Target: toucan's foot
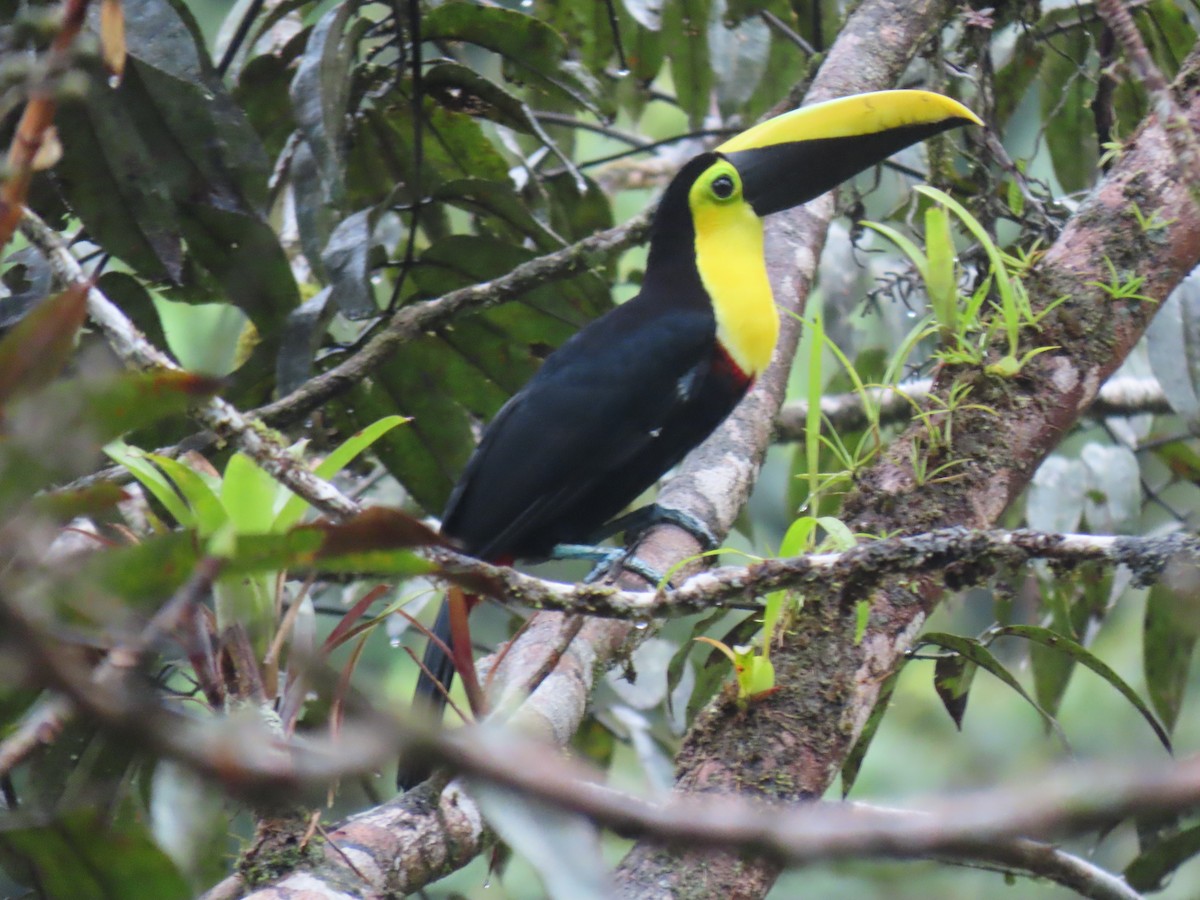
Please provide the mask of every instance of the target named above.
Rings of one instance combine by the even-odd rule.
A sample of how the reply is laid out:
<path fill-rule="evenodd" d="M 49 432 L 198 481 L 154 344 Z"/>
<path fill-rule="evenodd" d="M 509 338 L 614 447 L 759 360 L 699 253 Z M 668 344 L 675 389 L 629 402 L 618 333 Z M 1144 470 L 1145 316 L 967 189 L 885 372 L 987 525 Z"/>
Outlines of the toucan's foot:
<path fill-rule="evenodd" d="M 587 583 L 592 583 L 620 569 L 628 570 L 655 586 L 666 581 L 665 575 L 642 561 L 623 548 L 607 547 L 583 544 L 559 544 L 554 547 L 549 559 L 580 559 L 592 561 L 596 564 L 583 581 Z"/>
<path fill-rule="evenodd" d="M 705 523 L 690 513 L 679 509 L 652 503 L 621 516 L 604 526 L 598 540 L 622 532 L 636 536 L 642 534 L 657 524 L 671 524 L 683 529 L 696 538 L 703 551 L 711 551 L 719 548 L 720 542 Z"/>

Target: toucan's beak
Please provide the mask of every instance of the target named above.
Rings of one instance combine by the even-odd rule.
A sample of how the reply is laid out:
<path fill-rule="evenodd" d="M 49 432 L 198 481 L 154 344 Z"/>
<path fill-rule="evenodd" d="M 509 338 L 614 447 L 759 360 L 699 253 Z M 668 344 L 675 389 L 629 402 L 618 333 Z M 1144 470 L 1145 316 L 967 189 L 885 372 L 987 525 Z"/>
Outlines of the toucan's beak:
<path fill-rule="evenodd" d="M 983 124 L 977 116 L 959 102 L 939 94 L 916 90 L 893 90 L 855 95 L 800 108 L 760 123 L 716 148 L 741 173 L 744 196 L 760 217 L 804 203 L 906 147 L 947 129 L 970 123 Z"/>

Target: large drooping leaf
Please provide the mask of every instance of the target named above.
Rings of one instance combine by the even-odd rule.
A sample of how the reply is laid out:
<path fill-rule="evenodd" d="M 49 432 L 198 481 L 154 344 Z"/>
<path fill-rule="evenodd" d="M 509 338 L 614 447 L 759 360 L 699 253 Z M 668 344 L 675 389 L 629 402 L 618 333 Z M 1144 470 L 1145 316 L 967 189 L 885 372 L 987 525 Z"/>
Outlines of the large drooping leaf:
<path fill-rule="evenodd" d="M 147 277 L 178 281 L 182 274 L 183 250 L 178 218 L 162 170 L 166 168 L 137 131 L 130 114 L 115 92 L 93 83 L 84 103 L 63 104 L 56 119 L 64 154 L 55 170 L 55 176 L 74 212 L 82 220 L 93 240 Z"/>
<path fill-rule="evenodd" d="M 0 818 L 0 863 L 14 880 L 36 889 L 36 895 L 51 900 L 108 900 L 115 897 L 153 897 L 157 900 L 192 897 L 191 890 L 172 862 L 156 844 L 144 825 L 130 821 L 110 822 L 98 808 L 61 814 L 48 821 L 10 814 Z"/>
<path fill-rule="evenodd" d="M 1195 585 L 1191 584 L 1179 590 L 1165 579 L 1151 587 L 1147 598 L 1143 630 L 1143 666 L 1149 695 L 1155 709 L 1169 732 L 1174 730 L 1188 686 L 1191 663 L 1200 629 L 1200 618 L 1194 605 Z"/>
<path fill-rule="evenodd" d="M 1123 874 L 1131 887 L 1137 891 L 1151 892 L 1163 889 L 1169 876 L 1181 865 L 1200 853 L 1200 826 L 1194 825 L 1158 842 L 1143 852 L 1126 867 Z"/>
<path fill-rule="evenodd" d="M 549 95 L 565 99 L 573 105 L 599 111 L 600 99 L 594 87 L 580 70 L 568 65 L 566 45 L 561 36 L 547 23 L 515 11 L 452 0 L 433 9 L 422 21 L 422 37 L 428 41 L 460 41 L 483 47 L 504 57 L 508 78 L 518 83 L 526 82 Z"/>
<path fill-rule="evenodd" d="M 666 51 L 671 61 L 672 79 L 680 106 L 687 114 L 692 128 L 698 128 L 709 111 L 710 97 L 714 79 L 706 37 L 709 24 L 710 0 L 679 0 L 664 7 L 663 32 Z"/>
<path fill-rule="evenodd" d="M 1147 329 L 1146 338 L 1151 369 L 1161 385 L 1169 405 L 1194 429 L 1200 426 L 1200 277 L 1194 271 L 1181 281 L 1164 302 Z"/>
<path fill-rule="evenodd" d="M 423 84 L 426 91 L 444 108 L 497 122 L 519 131 L 532 132 L 524 102 L 501 85 L 468 67 L 452 61 L 444 61 L 431 66 L 424 74 Z"/>
<path fill-rule="evenodd" d="M 948 633 L 926 633 L 921 636 L 921 644 L 929 644 L 943 648 L 961 656 L 966 660 L 987 671 L 1012 689 L 1034 708 L 1046 723 L 1065 741 L 1057 721 L 1032 698 L 1012 673 L 978 640 Z"/>
<path fill-rule="evenodd" d="M 429 100 L 423 105 L 422 162 L 419 173 L 415 164 L 415 133 L 412 105 L 407 97 L 395 90 L 375 99 L 372 106 L 357 117 L 347 162 L 347 207 L 361 209 L 393 198 L 393 192 L 399 193 L 401 202 L 411 202 L 418 183 L 423 194 L 427 195 L 444 182 L 467 177 L 498 181 L 507 179 L 509 166 L 476 120 L 469 115 L 444 108 Z M 432 207 L 422 211 L 422 226 L 428 223 Z"/>
<path fill-rule="evenodd" d="M 130 0 L 125 6 L 131 56 L 121 86 L 115 90 L 93 78 L 85 102 L 65 105 L 59 119 L 65 154 L 55 173 L 68 201 L 88 229 L 89 237 L 131 265 L 143 277 L 169 281 L 171 296 L 193 302 L 233 302 L 244 310 L 266 338 L 268 352 L 287 313 L 298 303 L 298 290 L 276 235 L 264 219 L 270 165 L 257 136 L 212 69 L 188 12 L 168 0 Z"/>
<path fill-rule="evenodd" d="M 861 769 L 861 765 L 887 710 L 903 669 L 902 665 L 884 680 L 880 687 L 876 701 L 866 722 L 855 743 L 846 756 L 841 768 L 842 796 L 846 797 L 851 791 Z"/>
<path fill-rule="evenodd" d="M 290 89 L 291 102 L 300 133 L 315 158 L 326 201 L 340 208 L 344 199 L 344 135 L 350 101 L 351 71 L 355 62 L 358 34 L 369 24 L 365 19 L 350 20 L 357 8 L 356 3 L 347 2 L 333 5 L 318 21 L 310 33 L 304 53 L 299 61 Z"/>
<path fill-rule="evenodd" d="M 1085 73 L 1093 43 L 1092 36 L 1082 28 L 1056 35 L 1054 52 L 1047 53 L 1043 60 L 1041 72 L 1041 108 L 1046 127 L 1045 135 L 1055 173 L 1063 189 L 1068 192 L 1083 190 L 1091 185 L 1094 180 L 1098 156 L 1095 123 L 1090 106 L 1095 93 L 1095 84 Z"/>
<path fill-rule="evenodd" d="M 1171 751 L 1170 736 L 1139 695 L 1109 666 L 1076 641 L 1048 629 L 1025 625 L 1008 625 L 995 630 L 994 634 L 1016 636 L 1066 655 L 1095 673 L 1121 693 L 1147 722 L 1167 751 Z"/>
<path fill-rule="evenodd" d="M 332 289 L 332 299 L 344 315 L 352 319 L 368 318 L 379 313 L 370 279 L 371 252 L 374 244 L 373 221 L 373 209 L 364 209 L 347 216 L 334 228 L 322 253 L 321 259 Z"/>
<path fill-rule="evenodd" d="M 395 413 L 413 417 L 411 423 L 384 436 L 375 447 L 382 461 L 428 511 L 440 511 L 473 446 L 472 423 L 490 418 L 505 400 L 530 378 L 545 355 L 609 306 L 607 292 L 595 274 L 586 274 L 529 291 L 518 300 L 454 322 L 453 327 L 409 343 L 339 408 L 348 412 L 355 428 Z M 503 274 L 531 257 L 530 251 L 496 239 L 458 235 L 433 244 L 421 257 L 412 277 L 420 296 L 433 296 Z"/>
<path fill-rule="evenodd" d="M 731 27 L 726 20 L 726 0 L 713 0 L 707 32 L 708 48 L 714 71 L 718 108 L 723 117 L 727 118 L 740 111 L 754 93 L 768 66 L 771 35 L 769 26 L 758 16 L 747 18 Z"/>

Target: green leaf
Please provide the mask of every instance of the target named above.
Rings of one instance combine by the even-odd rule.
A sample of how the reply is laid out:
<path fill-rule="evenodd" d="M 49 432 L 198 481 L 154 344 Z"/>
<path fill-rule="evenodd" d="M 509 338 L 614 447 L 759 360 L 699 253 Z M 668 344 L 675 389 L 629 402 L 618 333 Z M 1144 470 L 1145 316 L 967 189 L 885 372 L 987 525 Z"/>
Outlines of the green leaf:
<path fill-rule="evenodd" d="M 713 0 L 710 12 L 707 33 L 708 49 L 715 76 L 718 108 L 725 119 L 741 112 L 746 103 L 753 95 L 768 66 L 768 52 L 772 34 L 767 23 L 757 16 L 747 18 L 732 27 L 725 20 L 725 0 Z"/>
<path fill-rule="evenodd" d="M 431 66 L 423 75 L 423 85 L 430 96 L 446 109 L 485 118 L 524 133 L 533 133 L 524 104 L 520 99 L 484 75 L 456 62 L 444 61 Z"/>
<path fill-rule="evenodd" d="M 229 517 L 220 499 L 208 481 L 189 466 L 169 457 L 150 453 L 145 456 L 167 475 L 177 490 L 183 497 L 194 514 L 194 521 L 187 524 L 198 529 L 201 537 L 209 537 L 225 525 Z"/>
<path fill-rule="evenodd" d="M 678 0 L 665 6 L 663 18 L 663 33 L 665 46 L 672 65 L 672 79 L 679 104 L 687 115 L 691 128 L 699 128 L 708 110 L 714 78 L 706 38 L 709 20 L 710 0 Z"/>
<path fill-rule="evenodd" d="M 1050 726 L 1065 745 L 1067 740 L 1056 720 L 1039 705 L 1025 690 L 1020 683 L 996 657 L 985 646 L 975 639 L 946 633 L 934 633 L 922 634 L 920 641 L 921 645 L 934 645 L 957 654 L 966 660 L 987 671 L 1011 688 L 1027 701 Z"/>
<path fill-rule="evenodd" d="M 1200 621 L 1190 592 L 1182 595 L 1163 582 L 1151 586 L 1147 597 L 1143 633 L 1143 665 L 1150 699 L 1168 731 L 1173 732 L 1187 690 L 1189 670 L 1200 628 Z"/>
<path fill-rule="evenodd" d="M 149 460 L 148 454 L 141 450 L 128 445 L 123 441 L 117 440 L 106 446 L 103 450 L 113 461 L 129 470 L 137 480 L 168 512 L 183 527 L 195 527 L 196 517 L 194 512 L 181 497 L 170 480 Z"/>
<path fill-rule="evenodd" d="M 312 29 L 290 88 L 291 103 L 300 132 L 315 157 L 323 186 L 329 201 L 336 207 L 341 207 L 345 197 L 343 147 L 343 136 L 350 97 L 351 73 L 356 47 L 355 41 L 343 39 L 347 24 L 357 8 L 354 3 L 340 3 L 328 9 Z"/>
<path fill-rule="evenodd" d="M 58 815 L 51 821 L 34 821 L 27 817 L 10 815 L 0 819 L 0 857 L 7 872 L 20 883 L 35 887 L 38 896 L 58 900 L 107 900 L 114 897 L 153 897 L 157 900 L 184 900 L 192 895 L 190 888 L 168 857 L 155 843 L 144 824 L 132 821 L 109 822 L 99 810 L 81 810 Z"/>
<path fill-rule="evenodd" d="M 932 205 L 926 209 L 925 220 L 927 263 L 925 274 L 926 289 L 931 307 L 939 326 L 943 341 L 952 341 L 956 331 L 958 304 L 958 294 L 955 261 L 955 250 L 947 212 L 943 207 Z"/>
<path fill-rule="evenodd" d="M 196 534 L 189 531 L 176 531 L 148 538 L 137 544 L 108 550 L 90 555 L 83 563 L 77 583 L 97 586 L 116 596 L 140 607 L 160 605 L 185 583 L 200 558 Z"/>
<path fill-rule="evenodd" d="M 231 457 L 224 471 L 221 488 L 221 502 L 236 533 L 241 534 L 256 534 L 269 532 L 275 516 L 275 503 L 282 490 L 273 478 L 248 456 L 239 452 Z"/>
<path fill-rule="evenodd" d="M 1163 889 L 1167 878 L 1183 864 L 1200 853 L 1200 824 L 1179 832 L 1158 842 L 1131 862 L 1125 869 L 1123 873 L 1131 888 L 1141 892 L 1151 892 Z"/>
<path fill-rule="evenodd" d="M 481 214 L 485 221 L 507 227 L 514 242 L 518 243 L 528 238 L 543 253 L 563 247 L 563 241 L 532 215 L 527 204 L 517 194 L 509 180 L 499 181 L 487 181 L 476 178 L 454 180 L 441 185 L 432 198 L 437 202 L 448 203 L 465 210 Z"/>
<path fill-rule="evenodd" d="M 393 415 L 385 417 L 367 426 L 349 437 L 326 457 L 314 470 L 314 474 L 325 480 L 330 480 L 385 434 L 394 428 L 409 421 L 406 417 Z M 287 501 L 274 520 L 271 530 L 277 532 L 286 530 L 297 524 L 310 504 L 303 498 L 293 494 Z"/>
<path fill-rule="evenodd" d="M 938 658 L 935 664 L 934 677 L 935 690 L 959 731 L 961 731 L 963 718 L 969 697 L 969 690 L 978 666 L 957 653 Z"/>
<path fill-rule="evenodd" d="M 881 683 L 877 699 L 867 720 L 855 743 L 847 755 L 841 769 L 843 799 L 849 795 L 861 769 L 861 765 L 882 721 L 899 680 L 904 664 L 904 663 Z"/>
<path fill-rule="evenodd" d="M 500 54 L 507 61 L 510 80 L 526 81 L 545 92 L 600 114 L 599 98 L 590 84 L 564 64 L 568 49 L 561 36 L 545 22 L 512 10 L 452 0 L 430 10 L 422 24 L 422 36 L 427 41 L 460 41 L 476 45 Z"/>
<path fill-rule="evenodd" d="M 1083 29 L 1075 29 L 1055 38 L 1055 51 L 1045 55 L 1042 66 L 1040 90 L 1042 121 L 1046 123 L 1045 136 L 1056 176 L 1064 191 L 1069 193 L 1085 189 L 1093 183 L 1098 161 L 1097 140 L 1091 106 L 1095 93 L 1095 83 L 1082 69 L 1087 63 L 1093 40 L 1092 34 Z"/>
<path fill-rule="evenodd" d="M 856 646 L 861 644 L 863 638 L 868 624 L 871 610 L 871 600 L 858 600 L 855 605 L 855 622 L 854 643 Z"/>
<path fill-rule="evenodd" d="M 72 208 L 86 227 L 91 238 L 146 277 L 178 281 L 182 275 L 183 249 L 177 213 L 163 177 L 165 168 L 140 134 L 123 99 L 124 95 L 93 84 L 84 102 L 63 104 L 55 119 L 65 153 L 55 168 L 55 178 Z"/>
<path fill-rule="evenodd" d="M 321 258 L 332 288 L 332 298 L 342 313 L 352 320 L 368 318 L 379 314 L 379 309 L 370 280 L 370 254 L 374 243 L 372 224 L 375 210 L 368 208 L 349 215 L 334 228 L 322 253 Z"/>

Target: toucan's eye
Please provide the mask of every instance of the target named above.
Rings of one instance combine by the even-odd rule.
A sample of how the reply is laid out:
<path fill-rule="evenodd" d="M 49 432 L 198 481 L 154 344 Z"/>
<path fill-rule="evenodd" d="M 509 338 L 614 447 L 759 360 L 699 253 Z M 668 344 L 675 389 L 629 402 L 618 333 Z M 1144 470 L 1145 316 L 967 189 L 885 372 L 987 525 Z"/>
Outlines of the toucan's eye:
<path fill-rule="evenodd" d="M 714 196 L 718 199 L 722 200 L 729 199 L 735 193 L 735 184 L 733 178 L 728 174 L 721 174 L 711 182 L 711 189 Z"/>

